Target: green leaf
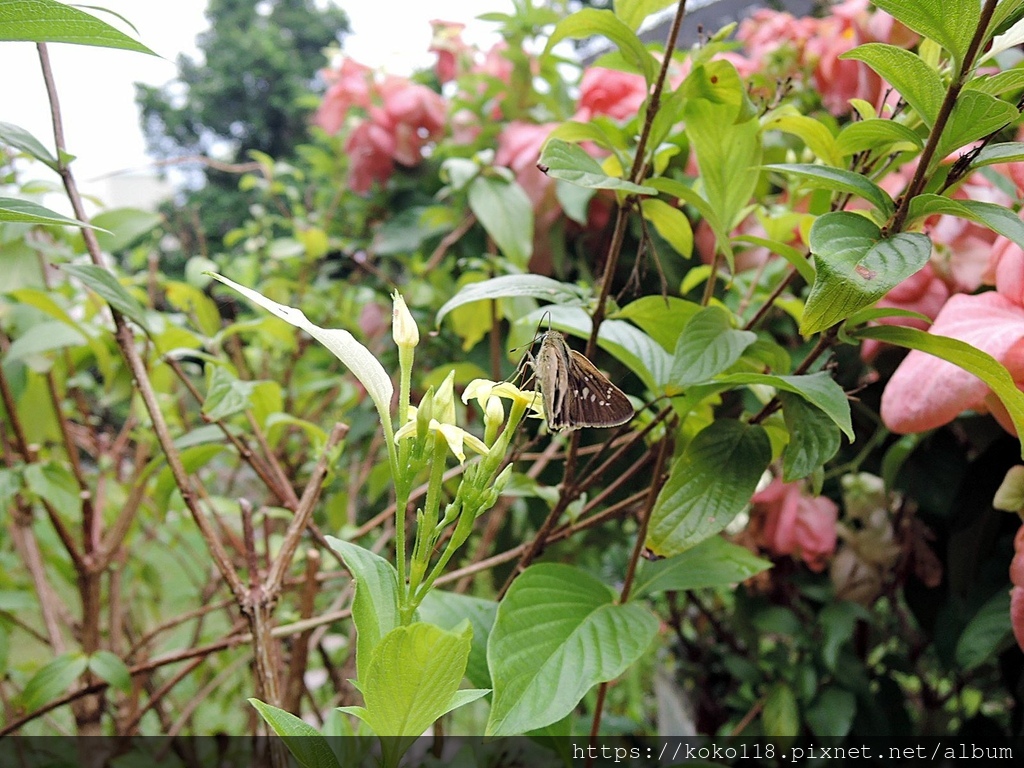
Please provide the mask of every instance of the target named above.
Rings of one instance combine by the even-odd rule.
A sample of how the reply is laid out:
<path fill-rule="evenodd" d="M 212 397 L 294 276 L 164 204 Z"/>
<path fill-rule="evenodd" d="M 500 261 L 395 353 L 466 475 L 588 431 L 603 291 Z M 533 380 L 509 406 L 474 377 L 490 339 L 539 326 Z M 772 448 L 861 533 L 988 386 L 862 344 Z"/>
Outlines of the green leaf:
<path fill-rule="evenodd" d="M 128 668 L 124 661 L 110 651 L 100 650 L 92 654 L 88 660 L 88 669 L 101 679 L 109 683 L 113 689 L 128 693 L 131 689 L 131 676 Z"/>
<path fill-rule="evenodd" d="M 945 95 L 945 89 L 937 72 L 922 60 L 920 56 L 905 49 L 882 43 L 867 43 L 840 55 L 840 59 L 858 60 L 867 64 L 895 88 L 918 114 L 929 128 L 934 125 Z M 879 121 L 889 123 L 893 121 Z"/>
<path fill-rule="evenodd" d="M 637 325 L 667 351 L 674 350 L 679 336 L 686 324 L 702 308 L 699 304 L 676 297 L 644 296 L 633 301 L 615 313 L 614 318 L 629 320 Z"/>
<path fill-rule="evenodd" d="M 381 740 L 385 766 L 397 765 L 401 756 L 416 739 L 438 719 L 448 712 L 486 694 L 485 690 L 458 690 L 465 670 L 470 649 L 472 631 L 467 621 L 455 632 L 449 632 L 429 624 L 417 623 L 395 628 L 384 637 L 374 650 L 365 679 L 360 682 L 366 707 L 346 707 L 341 709 L 362 719 L 381 737 L 403 737 Z"/>
<path fill-rule="evenodd" d="M 38 225 L 52 225 L 97 228 L 72 218 L 67 217 L 30 201 L 14 198 L 0 197 L 0 222 L 23 223 Z"/>
<path fill-rule="evenodd" d="M 662 177 L 647 180 L 648 185 L 664 193 L 672 196 L 694 207 L 715 235 L 717 248 L 723 252 L 731 262 L 733 257 L 728 234 L 714 207 L 694 189 L 677 180 Z"/>
<path fill-rule="evenodd" d="M 723 530 L 746 506 L 754 492 L 763 472 L 771 461 L 771 447 L 767 434 L 762 427 L 721 418 L 703 429 L 691 442 L 672 468 L 668 480 L 659 494 L 652 511 L 646 545 L 657 554 L 667 557 L 684 552 Z"/>
<path fill-rule="evenodd" d="M 398 576 L 394 566 L 382 557 L 353 543 L 327 535 L 326 540 L 334 550 L 340 554 L 356 583 L 356 591 L 352 607 L 352 614 L 357 630 L 357 646 L 356 655 L 357 677 L 361 683 L 366 677 L 374 649 L 388 633 L 400 625 Z"/>
<path fill-rule="evenodd" d="M 27 131 L 19 126 L 5 122 L 0 122 L 0 143 L 3 143 L 29 155 L 56 171 L 59 165 L 57 160 L 50 152 L 48 148 Z"/>
<path fill-rule="evenodd" d="M 149 48 L 96 18 L 78 9 L 53 0 L 0 0 L 0 40 L 38 42 L 60 42 L 130 50 L 155 55 Z"/>
<path fill-rule="evenodd" d="M 962 62 L 968 46 L 979 21 L 980 11 L 980 4 L 971 0 L 878 0 L 873 4 L 889 13 L 908 27 L 916 32 L 937 42 L 954 56 L 958 63 Z"/>
<path fill-rule="evenodd" d="M 419 606 L 419 616 L 422 620 L 448 630 L 452 630 L 464 620 L 468 620 L 472 626 L 473 636 L 466 672 L 466 676 L 475 687 L 483 689 L 492 687 L 486 656 L 488 639 L 495 620 L 498 604 L 494 601 L 469 596 L 457 593 L 434 589 L 429 592 Z"/>
<path fill-rule="evenodd" d="M 133 208 L 106 209 L 91 218 L 91 224 L 104 230 L 96 235 L 101 248 L 108 253 L 116 253 L 127 248 L 144 235 L 152 231 L 164 221 L 160 214 Z"/>
<path fill-rule="evenodd" d="M 778 241 L 749 235 L 739 235 L 732 239 L 734 243 L 747 243 L 767 248 L 772 252 L 778 254 L 791 264 L 808 284 L 812 284 L 815 277 L 815 269 L 804 253 L 794 247 Z"/>
<path fill-rule="evenodd" d="M 92 264 L 72 265 L 66 264 L 61 266 L 62 270 L 77 278 L 87 287 L 93 291 L 109 304 L 109 306 L 127 318 L 131 320 L 148 333 L 149 331 L 145 316 L 145 309 L 126 289 L 109 269 Z"/>
<path fill-rule="evenodd" d="M 862 198 L 876 207 L 887 217 L 894 212 L 894 204 L 892 198 L 881 188 L 862 175 L 841 169 L 811 164 L 771 164 L 763 167 L 766 169 L 796 176 L 815 188 L 824 188 L 855 195 Z"/>
<path fill-rule="evenodd" d="M 693 245 L 693 232 L 689 221 L 684 213 L 677 208 L 663 201 L 656 199 L 642 199 L 640 203 L 641 211 L 644 218 L 650 222 L 661 237 L 665 239 L 676 252 L 686 258 L 691 258 Z"/>
<path fill-rule="evenodd" d="M 20 705 L 23 709 L 31 711 L 67 692 L 75 682 L 88 668 L 88 658 L 80 652 L 70 652 L 58 656 L 38 670 L 29 680 L 18 699 Z"/>
<path fill-rule="evenodd" d="M 240 285 L 216 273 L 215 278 L 284 321 L 307 332 L 323 345 L 351 370 L 369 394 L 387 431 L 391 431 L 390 407 L 394 389 L 393 384 L 387 372 L 373 354 L 347 331 L 342 329 L 325 329 L 311 323 L 302 311 L 275 302 L 250 289 Z"/>
<path fill-rule="evenodd" d="M 810 230 L 810 247 L 815 256 L 817 276 L 805 306 L 800 332 L 806 336 L 826 329 L 882 298 L 888 291 L 921 269 L 927 262 L 931 253 L 931 242 L 926 235 L 918 233 L 900 233 L 883 240 L 880 230 L 874 223 L 856 213 L 841 211 L 821 215 Z"/>
<path fill-rule="evenodd" d="M 970 620 L 957 641 L 955 655 L 957 666 L 967 672 L 994 658 L 1012 635 L 1012 629 L 1010 621 L 1010 593 L 1005 590 L 999 590 L 986 602 Z"/>
<path fill-rule="evenodd" d="M 615 0 L 614 11 L 616 16 L 633 31 L 637 31 L 645 19 L 652 14 L 674 4 L 674 0 Z"/>
<path fill-rule="evenodd" d="M 931 166 L 933 168 L 952 152 L 1004 127 L 1017 120 L 1019 114 L 1015 106 L 985 93 L 974 90 L 964 90 L 957 99 L 947 124 L 941 135 Z"/>
<path fill-rule="evenodd" d="M 906 327 L 881 325 L 857 329 L 852 335 L 857 338 L 872 338 L 880 341 L 926 352 L 956 365 L 983 380 L 1001 400 L 1012 420 L 1017 434 L 1024 434 L 1024 394 L 1019 390 L 1006 368 L 988 354 L 962 341 L 932 334 Z"/>
<path fill-rule="evenodd" d="M 956 200 L 932 194 L 922 194 L 911 201 L 908 213 L 908 221 L 912 222 L 936 214 L 944 214 L 960 217 L 986 226 L 1024 248 L 1024 222 L 1011 210 L 1003 206 L 982 201 L 964 200 Z"/>
<path fill-rule="evenodd" d="M 785 423 L 790 434 L 790 440 L 783 457 L 783 481 L 788 482 L 808 476 L 836 454 L 840 446 L 841 439 L 838 427 L 829 415 L 820 409 L 810 404 L 802 397 L 786 392 L 779 392 L 779 398 L 782 404 Z"/>
<path fill-rule="evenodd" d="M 254 698 L 248 698 L 249 703 L 256 709 L 271 728 L 282 740 L 298 763 L 305 768 L 341 768 L 337 758 L 328 741 L 313 727 L 299 718 L 281 709 L 264 703 Z"/>
<path fill-rule="evenodd" d="M 687 324 L 680 335 L 674 352 L 671 376 L 672 385 L 682 387 L 706 381 L 734 364 L 757 338 L 756 333 L 734 329 L 730 313 L 719 307 L 709 306 L 696 313 Z"/>
<path fill-rule="evenodd" d="M 824 690 L 811 702 L 805 713 L 805 718 L 811 730 L 818 738 L 841 737 L 846 736 L 852 727 L 857 708 L 856 694 L 848 690 L 836 687 L 829 687 Z"/>
<path fill-rule="evenodd" d="M 194 436 L 198 430 L 175 441 L 175 445 L 181 452 L 181 462 L 187 473 L 194 473 L 211 461 L 226 449 L 223 433 L 219 430 L 210 429 L 206 434 L 211 438 L 220 441 L 220 444 L 208 445 L 198 445 L 182 448 L 182 444 L 189 445 L 188 437 Z M 160 472 L 156 480 L 152 495 L 153 502 L 159 510 L 165 510 L 168 506 L 173 492 L 178 489 L 174 476 L 169 467 L 165 466 Z M 153 462 L 163 462 L 163 458 L 158 458 Z"/>
<path fill-rule="evenodd" d="M 212 367 L 211 379 L 202 409 L 203 413 L 212 421 L 218 421 L 245 410 L 250 407 L 252 394 L 258 382 L 240 380 L 223 366 Z"/>
<path fill-rule="evenodd" d="M 970 169 L 974 169 L 993 164 L 1019 162 L 1024 160 L 1024 142 L 1006 142 L 986 145 L 971 162 Z"/>
<path fill-rule="evenodd" d="M 965 89 L 977 90 L 993 96 L 998 96 L 1024 88 L 1024 69 L 1016 68 L 991 75 L 977 76 L 964 85 Z"/>
<path fill-rule="evenodd" d="M 844 157 L 867 150 L 872 150 L 879 153 L 906 150 L 921 149 L 924 143 L 922 137 L 903 124 L 887 119 L 870 118 L 865 120 L 847 124 L 842 128 L 836 140 L 837 149 Z"/>
<path fill-rule="evenodd" d="M 587 296 L 578 286 L 553 279 L 546 276 L 531 274 L 506 275 L 468 284 L 462 288 L 438 310 L 435 321 L 438 326 L 449 312 L 461 306 L 479 301 L 505 298 L 530 297 L 557 304 L 582 304 Z"/>
<path fill-rule="evenodd" d="M 835 138 L 825 124 L 818 120 L 804 115 L 794 114 L 782 114 L 768 120 L 763 126 L 765 130 L 776 130 L 796 136 L 820 159 L 830 166 L 839 167 L 844 165 L 843 158 L 838 149 Z"/>
<path fill-rule="evenodd" d="M 836 671 L 841 648 L 853 635 L 854 628 L 858 618 L 867 618 L 866 612 L 859 606 L 851 602 L 843 601 L 828 604 L 819 614 L 817 621 L 822 630 L 823 637 L 821 647 L 822 659 L 827 669 L 832 672 Z"/>
<path fill-rule="evenodd" d="M 762 713 L 763 732 L 768 738 L 797 736 L 800 731 L 800 722 L 799 709 L 795 694 L 787 684 L 779 682 L 773 685 L 766 698 Z"/>
<path fill-rule="evenodd" d="M 757 557 L 749 549 L 729 542 L 718 536 L 713 536 L 685 552 L 656 561 L 642 561 L 631 599 L 635 599 L 668 590 L 677 591 L 714 587 L 726 587 L 740 583 L 773 566 L 770 562 Z"/>
<path fill-rule="evenodd" d="M 721 377 L 717 382 L 727 385 L 740 384 L 755 384 L 771 386 L 783 391 L 799 395 L 828 415 L 831 420 L 844 432 L 852 443 L 855 437 L 852 426 L 849 403 L 846 394 L 827 371 L 820 371 L 813 374 L 788 376 L 754 373 L 736 373 Z"/>
<path fill-rule="evenodd" d="M 29 327 L 14 340 L 3 357 L 4 362 L 8 364 L 16 362 L 28 361 L 32 358 L 54 350 L 80 346 L 86 343 L 86 338 L 74 327 L 64 322 L 55 320 L 39 322 Z M 50 360 L 45 360 L 45 366 L 41 369 L 34 365 L 33 369 L 42 372 L 50 368 Z"/>
<path fill-rule="evenodd" d="M 609 587 L 583 571 L 563 564 L 540 564 L 529 567 L 514 582 L 500 605 L 488 644 L 488 660 L 494 687 L 491 711 L 485 734 L 492 736 L 520 734 L 553 723 L 572 711 L 592 686 L 618 677 L 646 651 L 657 632 L 658 622 L 648 609 L 638 603 L 615 604 L 616 595 Z"/>
<path fill-rule="evenodd" d="M 756 117 L 736 124 L 735 119 L 738 108 L 728 104 L 718 104 L 706 99 L 693 99 L 686 104 L 687 135 L 696 154 L 700 173 L 700 180 L 708 202 L 727 231 L 736 225 L 750 202 L 760 173 L 761 151 L 760 125 Z M 728 71 L 735 73 L 730 64 Z"/>
<path fill-rule="evenodd" d="M 609 189 L 636 194 L 653 195 L 657 192 L 653 187 L 637 185 L 627 180 L 607 175 L 598 162 L 579 146 L 556 138 L 548 140 L 542 151 L 538 166 L 549 177 L 566 181 L 582 187 L 597 189 Z"/>
<path fill-rule="evenodd" d="M 82 501 L 79 484 L 67 466 L 53 462 L 46 463 L 32 463 L 25 467 L 23 475 L 27 488 L 34 494 L 52 505 L 61 516 L 76 521 L 80 518 Z"/>
<path fill-rule="evenodd" d="M 532 203 L 523 189 L 515 182 L 510 183 L 503 180 L 480 175 L 469 184 L 468 203 L 473 213 L 506 258 L 520 269 L 525 269 L 533 251 L 534 217 Z"/>
<path fill-rule="evenodd" d="M 645 77 L 648 83 L 653 82 L 660 65 L 629 26 L 615 16 L 612 11 L 584 8 L 559 22 L 549 38 L 543 55 L 547 56 L 555 45 L 563 39 L 584 39 L 596 35 L 603 35 L 615 44 L 626 61 Z"/>

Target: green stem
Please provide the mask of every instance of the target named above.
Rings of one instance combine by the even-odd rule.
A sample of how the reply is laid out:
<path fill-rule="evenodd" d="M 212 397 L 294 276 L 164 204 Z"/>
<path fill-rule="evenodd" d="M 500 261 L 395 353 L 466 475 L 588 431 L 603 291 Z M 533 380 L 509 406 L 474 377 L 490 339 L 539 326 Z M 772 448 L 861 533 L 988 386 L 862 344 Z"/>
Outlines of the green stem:
<path fill-rule="evenodd" d="M 443 478 L 448 447 L 445 438 L 439 433 L 434 433 L 434 443 L 431 461 L 431 467 L 426 499 L 422 515 L 418 516 L 417 523 L 416 540 L 410 565 L 409 594 L 416 595 L 420 583 L 429 565 L 430 556 L 438 534 L 435 530 L 437 526 L 438 516 L 443 487 Z"/>

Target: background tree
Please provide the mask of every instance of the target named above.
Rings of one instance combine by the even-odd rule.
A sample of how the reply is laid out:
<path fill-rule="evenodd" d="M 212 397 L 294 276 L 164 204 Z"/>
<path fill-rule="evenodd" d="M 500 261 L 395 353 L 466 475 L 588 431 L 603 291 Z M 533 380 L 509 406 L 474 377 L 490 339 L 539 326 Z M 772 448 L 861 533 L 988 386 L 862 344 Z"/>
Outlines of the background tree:
<path fill-rule="evenodd" d="M 149 151 L 161 160 L 191 155 L 210 155 L 227 162 L 245 161 L 253 150 L 275 157 L 289 156 L 306 135 L 312 90 L 317 92 L 317 73 L 324 64 L 324 48 L 339 42 L 349 28 L 347 14 L 333 5 L 322 6 L 313 0 L 267 0 L 256 4 L 246 0 L 210 0 L 206 14 L 211 27 L 198 38 L 199 57 L 178 56 L 179 77 L 160 88 L 137 83 L 137 97 Z M 186 208 L 198 210 L 198 224 L 206 236 L 217 240 L 244 218 L 246 207 L 245 195 L 238 190 L 238 175 L 204 165 L 189 178 Z"/>

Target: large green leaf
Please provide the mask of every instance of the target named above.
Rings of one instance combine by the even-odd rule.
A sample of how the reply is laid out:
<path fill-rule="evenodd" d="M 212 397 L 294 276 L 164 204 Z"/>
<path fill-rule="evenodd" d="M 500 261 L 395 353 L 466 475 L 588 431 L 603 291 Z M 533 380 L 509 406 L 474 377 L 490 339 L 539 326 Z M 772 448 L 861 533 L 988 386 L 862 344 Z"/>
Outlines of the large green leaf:
<path fill-rule="evenodd" d="M 1011 210 L 1003 206 L 987 202 L 970 200 L 956 200 L 933 194 L 922 194 L 913 199 L 909 207 L 908 222 L 912 223 L 935 214 L 951 215 L 982 224 L 1024 248 L 1024 222 Z"/>
<path fill-rule="evenodd" d="M 59 165 L 57 160 L 51 153 L 48 148 L 44 145 L 30 133 L 19 126 L 5 122 L 0 122 L 0 142 L 27 154 L 48 166 L 56 171 Z"/>
<path fill-rule="evenodd" d="M 148 332 L 148 327 L 145 315 L 145 310 L 142 306 L 117 279 L 111 271 L 103 267 L 92 264 L 71 265 L 67 264 L 60 267 L 66 272 L 76 277 L 102 298 L 113 308 Z"/>
<path fill-rule="evenodd" d="M 533 250 L 534 218 L 532 204 L 525 192 L 517 183 L 480 175 L 469 184 L 468 203 L 473 213 L 502 253 L 517 267 L 525 270 Z"/>
<path fill-rule="evenodd" d="M 888 119 L 871 118 L 851 123 L 843 127 L 836 139 L 837 149 L 844 157 L 859 152 L 870 150 L 881 152 L 921 149 L 924 143 L 922 137 L 903 124 Z"/>
<path fill-rule="evenodd" d="M 653 195 L 658 192 L 654 188 L 635 184 L 625 179 L 608 175 L 597 161 L 578 145 L 555 138 L 547 141 L 542 151 L 538 165 L 549 177 L 563 180 L 582 187 L 597 189 L 609 189 L 636 194 Z"/>
<path fill-rule="evenodd" d="M 931 166 L 933 168 L 952 152 L 996 131 L 1016 121 L 1020 114 L 1015 106 L 983 92 L 965 89 L 957 99 L 947 124 L 941 135 Z"/>
<path fill-rule="evenodd" d="M 674 4 L 674 0 L 617 0 L 614 4 L 614 10 L 617 17 L 632 30 L 636 31 L 647 17 L 654 13 Z"/>
<path fill-rule="evenodd" d="M 832 418 L 818 407 L 812 405 L 802 397 L 786 392 L 779 392 L 779 398 L 782 404 L 785 423 L 790 435 L 790 439 L 783 457 L 783 480 L 788 482 L 808 476 L 836 454 L 841 442 L 839 428 Z"/>
<path fill-rule="evenodd" d="M 839 151 L 835 138 L 829 129 L 823 122 L 807 116 L 793 113 L 784 113 L 771 118 L 764 123 L 764 130 L 776 130 L 796 136 L 820 159 L 827 164 L 836 167 L 844 166 L 842 155 Z"/>
<path fill-rule="evenodd" d="M 679 254 L 686 258 L 691 258 L 693 245 L 693 232 L 689 221 L 683 212 L 677 208 L 661 200 L 655 199 L 643 199 L 640 203 L 641 212 L 644 218 L 650 222 L 661 237 Z"/>
<path fill-rule="evenodd" d="M 920 116 L 928 127 L 933 127 L 944 97 L 945 89 L 938 74 L 916 54 L 896 46 L 880 43 L 867 43 L 841 55 L 839 59 L 854 59 L 866 63 L 894 87 Z"/>
<path fill-rule="evenodd" d="M 494 736 L 519 734 L 553 723 L 572 711 L 592 685 L 616 678 L 645 652 L 657 632 L 658 622 L 648 609 L 638 603 L 615 604 L 616 595 L 609 587 L 583 571 L 563 564 L 538 564 L 527 569 L 513 583 L 499 607 L 488 645 L 488 658 L 494 689 L 491 712 L 485 733 Z"/>
<path fill-rule="evenodd" d="M 762 474 L 771 461 L 771 447 L 767 434 L 762 427 L 721 418 L 705 428 L 691 442 L 672 468 L 668 480 L 659 494 L 652 511 L 646 545 L 657 554 L 667 557 L 684 552 L 723 530 L 746 506 L 754 492 Z"/>
<path fill-rule="evenodd" d="M 824 739 L 841 737 L 848 734 L 852 726 L 857 709 L 857 701 L 854 693 L 845 689 L 833 686 L 825 689 L 811 702 L 805 713 L 807 724 L 818 738 Z"/>
<path fill-rule="evenodd" d="M 1001 400 L 1012 420 L 1018 434 L 1024 435 L 1024 393 L 1019 390 L 1006 368 L 990 355 L 965 342 L 951 338 L 928 333 L 913 328 L 885 325 L 857 329 L 851 334 L 857 338 L 870 338 L 908 348 L 923 351 L 957 365 L 985 382 Z M 1022 457 L 1024 457 L 1024 446 L 1022 446 Z"/>
<path fill-rule="evenodd" d="M 1004 644 L 1013 635 L 1010 619 L 1010 593 L 1005 590 L 1000 590 L 987 601 L 970 620 L 958 639 L 955 654 L 958 666 L 966 671 L 994 658 Z"/>
<path fill-rule="evenodd" d="M 974 0 L 875 0 L 875 5 L 889 13 L 911 29 L 937 42 L 953 55 L 957 62 L 962 62 L 968 46 L 978 23 L 980 12 L 980 4 Z"/>
<path fill-rule="evenodd" d="M 758 179 L 761 154 L 760 122 L 755 118 L 736 123 L 735 119 L 738 109 L 731 104 L 715 103 L 706 99 L 692 99 L 686 104 L 687 135 L 695 152 L 700 170 L 700 180 L 705 196 L 726 230 L 738 224 L 743 212 L 750 203 Z"/>
<path fill-rule="evenodd" d="M 100 246 L 105 252 L 114 253 L 124 250 L 137 240 L 157 227 L 163 222 L 163 215 L 134 208 L 105 209 L 91 219 L 91 223 L 102 230 L 96 235 Z"/>
<path fill-rule="evenodd" d="M 36 672 L 28 681 L 18 698 L 18 702 L 22 708 L 30 711 L 67 692 L 72 685 L 88 668 L 88 658 L 79 651 L 60 655 L 50 661 Z"/>
<path fill-rule="evenodd" d="M 380 643 L 381 639 L 400 624 L 398 581 L 397 572 L 392 564 L 378 555 L 353 543 L 327 535 L 327 540 L 331 547 L 342 556 L 346 565 L 356 582 L 356 591 L 352 607 L 352 613 L 357 631 L 357 677 L 361 683 L 366 674 L 374 648 Z"/>
<path fill-rule="evenodd" d="M 735 585 L 771 567 L 771 563 L 756 556 L 747 548 L 731 543 L 718 536 L 713 536 L 685 552 L 653 562 L 643 560 L 634 587 L 632 599 L 668 590 L 677 591 Z"/>
<path fill-rule="evenodd" d="M 680 334 L 691 317 L 701 310 L 701 306 L 694 302 L 687 301 L 678 297 L 644 296 L 629 303 L 613 315 L 617 319 L 624 319 L 632 321 L 667 351 L 674 350 Z"/>
<path fill-rule="evenodd" d="M 737 373 L 720 377 L 716 382 L 728 386 L 739 384 L 753 384 L 770 386 L 783 391 L 799 395 L 821 410 L 853 441 L 855 437 L 852 426 L 849 403 L 846 394 L 827 371 L 820 371 L 814 374 L 796 375 L 782 375 L 751 373 Z"/>
<path fill-rule="evenodd" d="M 149 48 L 124 34 L 108 24 L 78 9 L 53 0 L 0 0 L 0 40 L 38 42 L 60 42 L 130 50 L 155 55 Z"/>
<path fill-rule="evenodd" d="M 674 386 L 682 387 L 705 381 L 730 367 L 757 338 L 756 333 L 734 329 L 730 312 L 719 307 L 709 306 L 696 313 L 686 325 L 678 339 L 673 358 L 671 381 Z"/>
<path fill-rule="evenodd" d="M 532 274 L 518 274 L 506 275 L 467 284 L 462 288 L 438 310 L 435 321 L 439 325 L 445 316 L 453 310 L 461 306 L 478 301 L 506 298 L 530 297 L 557 304 L 582 304 L 587 296 L 578 286 L 553 279 L 545 276 Z"/>
<path fill-rule="evenodd" d="M 23 475 L 27 488 L 34 494 L 51 505 L 60 515 L 71 520 L 80 519 L 82 505 L 81 488 L 69 467 L 55 461 L 49 461 L 44 463 L 34 462 L 24 468 Z"/>
<path fill-rule="evenodd" d="M 557 43 L 567 38 L 578 39 L 588 38 L 594 35 L 603 35 L 614 43 L 618 48 L 624 61 L 634 67 L 637 72 L 643 74 L 648 83 L 653 82 L 659 67 L 656 60 L 629 26 L 618 18 L 612 11 L 585 8 L 558 22 L 548 40 L 544 53 L 548 54 Z"/>
<path fill-rule="evenodd" d="M 47 225 L 85 227 L 96 228 L 72 218 L 62 215 L 35 203 L 17 198 L 0 197 L 0 222 L 23 223 L 38 225 Z"/>
<path fill-rule="evenodd" d="M 772 164 L 764 166 L 765 169 L 796 176 L 811 186 L 829 189 L 858 196 L 875 206 L 887 217 L 894 212 L 894 204 L 892 198 L 880 187 L 861 175 L 846 170 L 819 165 L 799 164 Z"/>
<path fill-rule="evenodd" d="M 466 674 L 471 683 L 479 688 L 492 688 L 486 655 L 487 644 L 491 629 L 494 623 L 498 604 L 494 601 L 433 588 L 419 605 L 418 614 L 422 620 L 448 630 L 452 630 L 464 620 L 469 620 L 473 630 L 473 636 Z"/>
<path fill-rule="evenodd" d="M 337 758 L 326 738 L 310 725 L 301 719 L 285 711 L 251 697 L 248 702 L 256 709 L 271 728 L 282 740 L 298 763 L 304 768 L 341 768 Z"/>
<path fill-rule="evenodd" d="M 212 368 L 210 383 L 202 409 L 206 417 L 212 421 L 218 421 L 236 413 L 239 413 L 250 407 L 252 394 L 259 382 L 240 380 L 223 366 L 217 366 Z"/>
<path fill-rule="evenodd" d="M 3 358 L 5 363 L 24 362 L 31 364 L 32 359 L 54 350 L 86 344 L 86 337 L 72 325 L 56 320 L 39 322 L 26 328 L 11 344 Z M 32 365 L 33 369 L 42 372 L 49 369 L 51 361 L 47 358 L 39 358 L 40 365 Z"/>
<path fill-rule="evenodd" d="M 397 627 L 387 634 L 375 648 L 364 679 L 360 683 L 366 707 L 344 707 L 340 710 L 361 718 L 379 737 L 401 737 L 381 739 L 385 766 L 396 766 L 401 756 L 415 740 L 438 719 L 448 712 L 486 694 L 486 690 L 459 690 L 469 656 L 472 631 L 468 621 L 452 632 L 418 621 L 410 625 Z"/>
<path fill-rule="evenodd" d="M 931 243 L 927 236 L 920 233 L 900 233 L 882 240 L 880 230 L 874 223 L 856 213 L 841 211 L 821 215 L 810 229 L 810 247 L 815 256 L 817 276 L 806 304 L 800 328 L 802 334 L 809 335 L 826 329 L 882 298 L 888 291 L 918 271 L 926 264 L 931 253 Z"/>
<path fill-rule="evenodd" d="M 999 163 L 1014 163 L 1024 160 L 1024 142 L 1006 142 L 986 145 L 975 157 L 971 163 L 971 169 Z M 1024 70 L 1020 70 L 1023 75 Z"/>
<path fill-rule="evenodd" d="M 347 331 L 342 329 L 324 329 L 310 322 L 302 311 L 276 302 L 247 287 L 238 284 L 223 276 L 214 274 L 216 279 L 240 293 L 255 304 L 262 307 L 284 321 L 307 332 L 323 345 L 351 370 L 370 395 L 383 422 L 390 425 L 390 413 L 391 401 L 394 390 L 393 384 L 387 372 L 373 354 Z"/>
<path fill-rule="evenodd" d="M 771 687 L 764 703 L 761 718 L 764 735 L 770 738 L 785 737 L 796 737 L 800 731 L 800 715 L 798 702 L 792 688 L 784 682 L 776 682 Z"/>

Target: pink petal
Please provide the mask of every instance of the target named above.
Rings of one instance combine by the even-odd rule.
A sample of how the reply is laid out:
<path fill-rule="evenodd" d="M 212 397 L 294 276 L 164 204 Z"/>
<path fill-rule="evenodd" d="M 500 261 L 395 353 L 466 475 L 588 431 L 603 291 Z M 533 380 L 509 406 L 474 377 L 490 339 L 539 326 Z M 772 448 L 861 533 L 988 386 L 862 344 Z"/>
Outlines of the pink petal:
<path fill-rule="evenodd" d="M 957 366 L 926 353 L 914 349 L 902 362 L 887 385 L 881 401 L 881 416 L 888 428 L 897 433 L 921 432 L 948 423 L 963 411 L 981 406 L 989 389 L 981 380 Z M 1010 349 L 1024 337 L 1024 307 L 994 291 L 978 295 L 955 295 L 943 306 L 930 332 L 964 341 L 1002 361 Z"/>

